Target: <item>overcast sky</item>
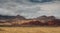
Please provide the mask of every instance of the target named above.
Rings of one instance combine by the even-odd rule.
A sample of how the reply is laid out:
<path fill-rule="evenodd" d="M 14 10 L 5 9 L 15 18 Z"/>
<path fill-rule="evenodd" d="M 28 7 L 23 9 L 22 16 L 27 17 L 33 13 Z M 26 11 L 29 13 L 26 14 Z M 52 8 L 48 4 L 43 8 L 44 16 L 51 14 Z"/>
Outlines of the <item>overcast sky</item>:
<path fill-rule="evenodd" d="M 39 16 L 44 15 L 50 16 L 51 15 L 60 17 L 60 0 L 0 0 L 0 15 L 7 15 L 14 16 L 18 15 L 18 14 L 23 16 L 27 18 L 34 18 Z"/>

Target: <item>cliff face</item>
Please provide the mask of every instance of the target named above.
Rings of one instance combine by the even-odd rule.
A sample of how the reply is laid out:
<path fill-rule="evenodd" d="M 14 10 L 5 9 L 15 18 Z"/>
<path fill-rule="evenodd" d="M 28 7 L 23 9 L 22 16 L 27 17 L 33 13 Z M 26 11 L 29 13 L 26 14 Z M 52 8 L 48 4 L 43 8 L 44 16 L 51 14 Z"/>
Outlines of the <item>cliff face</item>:
<path fill-rule="evenodd" d="M 17 16 L 14 16 L 11 18 L 11 17 L 7 18 L 3 17 L 2 19 L 0 19 L 0 25 L 3 25 L 4 26 L 4 25 L 9 25 L 9 26 L 60 26 L 60 19 L 57 19 L 54 16 L 42 16 L 34 19 L 25 19 L 23 16 L 19 16 L 18 14 Z M 4 20 L 3 18 L 5 18 Z M 1 18 L 1 17 L 0 17 Z"/>
<path fill-rule="evenodd" d="M 21 22 L 21 20 L 25 20 L 27 18 L 24 17 L 19 15 L 15 16 L 8 16 L 4 15 L 6 16 L 0 15 L 0 25 L 13 25 L 13 23 L 16 24 Z"/>
<path fill-rule="evenodd" d="M 46 15 L 38 17 L 37 16 L 36 20 L 40 20 L 42 22 L 54 21 L 56 18 L 53 16 L 44 16 Z"/>

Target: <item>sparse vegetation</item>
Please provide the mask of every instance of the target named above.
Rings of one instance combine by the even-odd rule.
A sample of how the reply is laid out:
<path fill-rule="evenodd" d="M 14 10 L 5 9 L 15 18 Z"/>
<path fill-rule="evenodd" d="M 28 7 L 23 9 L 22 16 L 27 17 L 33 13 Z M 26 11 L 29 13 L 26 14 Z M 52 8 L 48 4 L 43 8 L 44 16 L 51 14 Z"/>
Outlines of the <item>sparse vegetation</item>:
<path fill-rule="evenodd" d="M 0 31 L 0 33 L 60 33 L 60 27 L 0 27 L 0 29 L 6 30 L 4 31 Z"/>
<path fill-rule="evenodd" d="M 5 31 L 5 30 L 0 28 L 0 31 Z"/>

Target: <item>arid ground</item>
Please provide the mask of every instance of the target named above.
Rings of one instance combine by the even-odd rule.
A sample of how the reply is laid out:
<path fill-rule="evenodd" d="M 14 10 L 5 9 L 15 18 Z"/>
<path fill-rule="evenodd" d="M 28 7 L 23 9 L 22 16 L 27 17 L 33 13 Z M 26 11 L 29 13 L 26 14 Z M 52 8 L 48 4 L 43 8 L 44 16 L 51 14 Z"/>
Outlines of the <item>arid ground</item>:
<path fill-rule="evenodd" d="M 0 27 L 0 33 L 60 33 L 60 27 Z"/>

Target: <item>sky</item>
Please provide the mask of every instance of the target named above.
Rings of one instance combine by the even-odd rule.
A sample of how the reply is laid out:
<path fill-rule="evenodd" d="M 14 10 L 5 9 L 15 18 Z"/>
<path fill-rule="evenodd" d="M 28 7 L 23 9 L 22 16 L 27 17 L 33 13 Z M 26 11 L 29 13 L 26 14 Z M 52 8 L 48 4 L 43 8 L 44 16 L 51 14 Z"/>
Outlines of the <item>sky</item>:
<path fill-rule="evenodd" d="M 52 15 L 58 17 L 60 17 L 60 0 L 0 0 L 0 15 L 5 15 L 14 16 L 19 15 L 23 16 L 27 18 L 35 18 L 43 15 L 52 16 Z"/>

